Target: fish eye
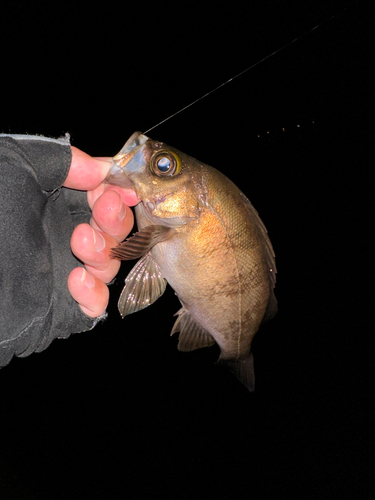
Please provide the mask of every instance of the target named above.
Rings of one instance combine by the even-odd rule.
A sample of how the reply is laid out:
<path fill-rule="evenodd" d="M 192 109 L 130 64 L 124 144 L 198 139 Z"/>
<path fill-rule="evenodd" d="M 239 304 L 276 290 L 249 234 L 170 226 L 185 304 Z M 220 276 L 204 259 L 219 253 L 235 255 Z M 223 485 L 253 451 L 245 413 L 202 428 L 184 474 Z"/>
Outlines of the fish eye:
<path fill-rule="evenodd" d="M 158 169 L 161 173 L 165 173 L 169 171 L 171 167 L 171 160 L 167 157 L 161 157 L 161 158 L 157 160 L 156 165 Z"/>
<path fill-rule="evenodd" d="M 177 154 L 167 151 L 158 151 L 154 156 L 151 161 L 151 166 L 154 173 L 159 176 L 171 176 L 175 175 L 180 172 L 181 168 L 181 162 Z"/>

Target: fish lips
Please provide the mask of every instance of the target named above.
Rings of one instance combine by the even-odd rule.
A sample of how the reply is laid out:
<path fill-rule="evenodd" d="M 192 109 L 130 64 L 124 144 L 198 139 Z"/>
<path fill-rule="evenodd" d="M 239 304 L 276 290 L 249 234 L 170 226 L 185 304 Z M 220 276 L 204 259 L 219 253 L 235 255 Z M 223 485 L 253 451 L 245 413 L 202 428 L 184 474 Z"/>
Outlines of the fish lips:
<path fill-rule="evenodd" d="M 104 182 L 124 188 L 134 189 L 131 179 L 132 174 L 144 171 L 148 162 L 146 155 L 147 150 L 146 143 L 149 139 L 148 137 L 139 132 L 135 132 L 127 141 L 118 154 L 113 158 L 111 167 L 107 176 Z"/>

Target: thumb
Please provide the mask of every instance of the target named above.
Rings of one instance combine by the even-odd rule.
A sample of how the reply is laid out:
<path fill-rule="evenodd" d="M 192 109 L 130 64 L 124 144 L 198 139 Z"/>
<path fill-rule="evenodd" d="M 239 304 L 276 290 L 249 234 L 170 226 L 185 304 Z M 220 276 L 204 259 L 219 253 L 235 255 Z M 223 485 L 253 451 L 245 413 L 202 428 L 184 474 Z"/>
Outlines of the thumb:
<path fill-rule="evenodd" d="M 111 158 L 102 158 L 98 159 L 94 158 L 75 147 L 71 145 L 72 159 L 70 169 L 67 177 L 63 185 L 68 188 L 80 190 L 93 190 L 103 182 L 109 171 L 112 160 Z"/>

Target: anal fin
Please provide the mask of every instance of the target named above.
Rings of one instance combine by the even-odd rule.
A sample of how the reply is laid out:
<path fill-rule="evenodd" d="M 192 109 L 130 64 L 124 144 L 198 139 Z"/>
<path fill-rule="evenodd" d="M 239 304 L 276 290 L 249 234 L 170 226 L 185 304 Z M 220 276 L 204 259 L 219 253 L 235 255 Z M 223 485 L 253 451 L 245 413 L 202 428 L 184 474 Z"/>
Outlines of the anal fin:
<path fill-rule="evenodd" d="M 183 306 L 176 314 L 178 317 L 171 331 L 171 335 L 180 332 L 179 337 L 178 350 L 186 352 L 214 345 L 215 341 L 211 335 L 196 322 L 186 309 Z"/>

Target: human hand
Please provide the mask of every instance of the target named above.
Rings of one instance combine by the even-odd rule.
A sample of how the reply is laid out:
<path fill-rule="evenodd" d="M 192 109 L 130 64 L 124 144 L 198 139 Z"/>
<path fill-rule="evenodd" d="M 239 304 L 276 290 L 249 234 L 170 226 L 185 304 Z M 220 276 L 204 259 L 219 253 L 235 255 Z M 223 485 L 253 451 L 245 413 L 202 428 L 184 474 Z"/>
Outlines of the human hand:
<path fill-rule="evenodd" d="M 109 291 L 107 285 L 119 271 L 120 261 L 109 258 L 110 249 L 122 241 L 129 233 L 134 223 L 133 213 L 129 207 L 135 205 L 140 201 L 134 191 L 104 184 L 103 182 L 107 175 L 111 164 L 111 158 L 93 158 L 82 151 L 72 146 L 72 162 L 68 176 L 64 184 L 67 188 L 83 190 L 87 191 L 88 203 L 92 211 L 92 218 L 89 224 L 80 224 L 74 230 L 71 239 L 71 248 L 74 255 L 84 263 L 85 268 L 79 267 L 72 270 L 68 278 L 68 287 L 72 296 L 78 303 L 82 311 L 90 317 L 97 317 L 105 312 L 109 298 Z"/>

